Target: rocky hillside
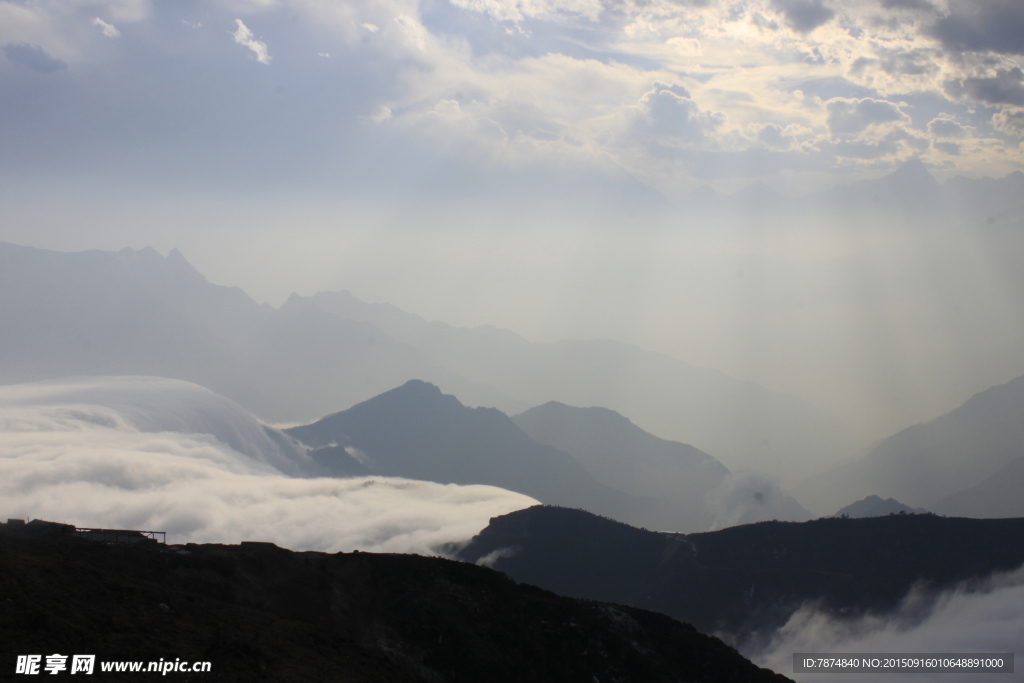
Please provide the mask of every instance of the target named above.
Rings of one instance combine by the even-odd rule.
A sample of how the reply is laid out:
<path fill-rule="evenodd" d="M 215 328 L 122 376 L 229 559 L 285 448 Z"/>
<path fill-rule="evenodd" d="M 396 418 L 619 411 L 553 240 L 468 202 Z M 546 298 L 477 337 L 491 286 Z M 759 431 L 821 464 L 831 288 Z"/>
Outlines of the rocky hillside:
<path fill-rule="evenodd" d="M 535 587 L 522 585 L 490 569 L 448 560 L 408 555 L 298 553 L 267 544 L 166 546 L 154 544 L 113 546 L 61 536 L 52 538 L 0 526 L 0 673 L 0 678 L 13 675 L 16 654 L 96 654 L 97 661 L 174 659 L 212 662 L 210 674 L 173 673 L 162 679 L 216 681 L 488 682 L 701 681 L 783 682 L 788 679 L 753 665 L 725 644 L 667 616 L 633 608 L 560 597 Z M 158 677 L 152 674 L 131 674 L 133 681 Z M 92 680 L 107 680 L 98 665 Z M 125 674 L 105 674 L 124 681 Z"/>

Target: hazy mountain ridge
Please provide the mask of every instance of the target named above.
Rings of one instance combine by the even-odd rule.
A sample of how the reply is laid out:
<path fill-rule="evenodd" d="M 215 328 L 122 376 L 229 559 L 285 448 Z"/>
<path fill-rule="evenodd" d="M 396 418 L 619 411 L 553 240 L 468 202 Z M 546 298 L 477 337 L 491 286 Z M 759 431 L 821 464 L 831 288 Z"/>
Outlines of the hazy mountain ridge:
<path fill-rule="evenodd" d="M 494 388 L 527 404 L 539 405 L 553 400 L 571 405 L 602 406 L 628 416 L 640 427 L 659 436 L 695 445 L 735 469 L 750 468 L 792 484 L 850 452 L 857 442 L 851 430 L 838 419 L 797 398 L 777 393 L 752 382 L 737 380 L 717 370 L 695 367 L 675 358 L 614 341 L 597 340 L 532 343 L 509 331 L 487 326 L 465 329 L 423 319 L 387 305 L 366 304 L 347 292 L 320 293 L 310 298 L 314 305 L 345 318 L 369 322 L 424 353 L 429 358 L 471 380 Z"/>
<path fill-rule="evenodd" d="M 929 422 L 910 427 L 876 444 L 865 455 L 847 462 L 828 473 L 812 477 L 796 490 L 797 497 L 818 508 L 832 500 L 856 500 L 868 494 L 895 498 L 909 505 L 939 511 L 938 502 L 961 491 L 977 486 L 1020 457 L 1024 448 L 1024 375 L 1004 384 L 980 392 L 958 408 Z M 964 514 L 966 509 L 959 510 L 944 503 L 942 512 Z"/>
<path fill-rule="evenodd" d="M 512 416 L 512 421 L 536 441 L 567 452 L 581 462 L 602 482 L 634 494 L 663 496 L 683 493 L 690 489 L 694 491 L 707 491 L 720 483 L 730 470 L 711 456 L 687 444 L 661 439 L 640 429 L 624 416 L 609 409 L 600 407 L 578 408 L 553 401 Z"/>
<path fill-rule="evenodd" d="M 848 616 L 892 610 L 914 586 L 926 593 L 954 586 L 959 582 L 1017 568 L 1024 560 L 1024 519 L 984 520 L 943 518 L 936 515 L 898 515 L 861 519 L 826 518 L 802 523 L 764 522 L 712 532 L 684 535 L 649 532 L 581 511 L 539 506 L 498 517 L 457 554 L 462 560 L 485 563 L 517 579 L 569 596 L 612 601 L 660 611 L 748 647 L 763 644 L 804 604 L 815 604 L 826 613 Z"/>
<path fill-rule="evenodd" d="M 703 517 L 696 517 L 690 506 L 609 486 L 596 480 L 579 461 L 566 452 L 534 441 L 507 416 L 494 408 L 466 408 L 454 396 L 442 394 L 437 387 L 421 381 L 410 381 L 402 386 L 309 425 L 286 429 L 287 434 L 316 449 L 332 448 L 330 452 L 314 449 L 312 457 L 326 463 L 333 457 L 340 468 L 354 469 L 355 454 L 369 473 L 456 484 L 488 484 L 521 493 L 546 502 L 582 508 L 639 525 L 675 529 L 699 527 Z M 703 491 L 698 502 L 703 503 Z"/>
<path fill-rule="evenodd" d="M 282 423 L 313 419 L 339 406 L 352 405 L 416 376 L 437 381 L 471 401 L 475 398 L 502 400 L 498 392 L 465 380 L 365 322 L 343 319 L 308 306 L 289 306 L 278 310 L 257 304 L 241 290 L 210 284 L 175 250 L 166 259 L 150 248 L 139 251 L 62 253 L 0 243 L 0 315 L 7 323 L 0 330 L 0 383 L 14 383 L 81 375 L 127 374 L 164 376 L 195 382 L 235 400 L 264 419 Z M 526 405 L 505 399 L 506 404 L 522 410 Z"/>
<path fill-rule="evenodd" d="M 735 475 L 711 456 L 689 445 L 661 439 L 640 429 L 627 418 L 604 407 L 576 408 L 556 402 L 550 402 L 513 417 L 513 421 L 536 441 L 567 452 L 579 461 L 602 483 L 635 495 L 658 498 L 678 509 L 687 523 L 648 525 L 654 528 L 682 531 L 698 531 L 770 519 L 803 521 L 812 517 L 797 502 L 777 489 L 771 482 L 746 473 Z"/>
<path fill-rule="evenodd" d="M 912 219 L 912 223 L 923 224 L 918 218 L 923 217 L 946 224 L 974 224 L 987 221 L 989 217 L 1018 222 L 1024 217 L 1024 173 L 1016 171 L 1002 177 L 969 178 L 957 175 L 940 183 L 920 159 L 909 159 L 890 173 L 879 178 L 863 180 L 797 196 L 781 193 L 762 181 L 756 181 L 730 194 L 723 195 L 704 185 L 681 200 L 684 207 L 703 212 L 727 216 L 734 213 L 771 211 L 786 214 L 822 211 L 836 212 L 837 207 L 857 215 L 877 214 L 889 216 L 893 211 Z"/>

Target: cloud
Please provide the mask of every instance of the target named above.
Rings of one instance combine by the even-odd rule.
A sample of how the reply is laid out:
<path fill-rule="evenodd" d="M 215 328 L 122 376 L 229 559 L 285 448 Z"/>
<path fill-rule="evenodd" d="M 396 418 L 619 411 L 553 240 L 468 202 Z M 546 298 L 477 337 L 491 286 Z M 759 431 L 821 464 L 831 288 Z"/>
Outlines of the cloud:
<path fill-rule="evenodd" d="M 151 385 L 139 384 L 144 378 L 97 378 L 65 384 L 53 383 L 0 387 L 0 498 L 5 516 L 41 518 L 87 526 L 164 530 L 172 542 L 238 542 L 242 540 L 265 540 L 296 550 L 360 550 L 430 553 L 437 545 L 469 539 L 496 516 L 537 503 L 531 498 L 495 487 L 446 485 L 384 477 L 299 479 L 286 476 L 266 463 L 274 446 L 258 437 L 231 409 L 222 415 L 227 400 L 187 383 L 145 378 Z M 162 430 L 166 425 L 195 430 L 207 426 L 250 450 L 245 455 L 209 433 Z M 168 400 L 163 397 L 168 389 L 177 394 Z M 200 400 L 189 409 L 188 398 Z"/>
<path fill-rule="evenodd" d="M 517 0 L 452 0 L 452 4 L 463 9 L 484 13 L 499 21 L 521 21 L 525 19 L 542 17 L 549 18 L 561 15 L 581 16 L 595 22 L 605 8 L 600 0 L 531 0 L 527 1 Z"/>
<path fill-rule="evenodd" d="M 269 64 L 271 60 L 266 43 L 255 39 L 253 32 L 243 23 L 241 19 L 235 19 L 237 28 L 232 35 L 236 43 L 244 46 L 248 48 L 255 54 L 257 61 L 263 64 Z"/>
<path fill-rule="evenodd" d="M 104 21 L 101 18 L 97 17 L 93 19 L 92 23 L 100 28 L 104 36 L 111 38 L 115 38 L 120 36 L 120 31 L 114 26 Z"/>
<path fill-rule="evenodd" d="M 1024 137 L 1024 108 L 1008 107 L 996 113 L 993 117 L 992 123 L 995 128 L 1000 131 L 1009 135 L 1020 137 Z"/>
<path fill-rule="evenodd" d="M 720 484 L 706 494 L 705 504 L 712 517 L 710 531 L 743 524 L 776 519 L 802 521 L 809 518 L 808 513 L 800 507 L 798 503 L 783 492 L 777 482 L 757 473 L 740 471 L 726 476 Z"/>
<path fill-rule="evenodd" d="M 931 653 L 998 653 L 1019 652 L 1024 638 L 1024 568 L 1012 572 L 997 574 L 981 582 L 965 584 L 936 596 L 921 590 L 913 590 L 892 613 L 839 620 L 808 605 L 792 615 L 787 624 L 779 630 L 770 646 L 761 651 L 744 653 L 758 664 L 791 676 L 793 652 L 838 653 L 876 652 Z M 977 674 L 943 673 L 940 680 L 952 683 L 965 683 L 978 680 Z M 914 683 L 937 680 L 934 674 L 899 674 L 899 680 Z M 835 674 L 817 675 L 801 674 L 799 680 L 809 683 L 835 680 Z M 862 674 L 856 678 L 864 681 L 892 680 L 891 673 L 878 678 Z M 1020 680 L 1018 673 L 1012 680 Z"/>
<path fill-rule="evenodd" d="M 654 135 L 671 138 L 677 141 L 689 143 L 699 142 L 725 122 L 725 116 L 719 112 L 702 111 L 696 102 L 692 100 L 686 88 L 680 85 L 669 85 L 656 81 L 650 90 L 639 99 L 639 107 L 646 115 L 646 129 Z"/>
<path fill-rule="evenodd" d="M 802 33 L 808 33 L 828 22 L 835 16 L 835 11 L 824 4 L 823 0 L 772 0 L 772 5 L 775 9 L 783 14 L 786 24 L 795 31 Z"/>
<path fill-rule="evenodd" d="M 927 0 L 881 0 L 881 7 L 888 9 L 896 9 L 919 10 L 934 12 L 937 8 L 932 3 Z"/>
<path fill-rule="evenodd" d="M 889 123 L 910 123 L 910 117 L 903 113 L 899 106 L 892 102 L 870 98 L 851 99 L 845 98 L 834 98 L 827 101 L 825 105 L 828 112 L 827 125 L 834 136 L 843 137 L 853 137 L 873 126 Z"/>
<path fill-rule="evenodd" d="M 40 46 L 26 43 L 4 45 L 4 53 L 9 60 L 19 65 L 41 73 L 51 73 L 67 69 L 67 65 L 64 61 L 50 56 Z"/>
<path fill-rule="evenodd" d="M 1018 0 L 950 0 L 950 13 L 940 19 L 929 29 L 929 33 L 940 40 L 947 49 L 959 51 L 993 52 L 1011 55 L 1024 54 L 1024 4 Z"/>
<path fill-rule="evenodd" d="M 954 139 L 961 139 L 969 137 L 970 133 L 968 129 L 961 125 L 956 121 L 948 117 L 938 117 L 929 122 L 927 127 L 929 132 L 934 136 L 939 138 Z"/>
<path fill-rule="evenodd" d="M 997 69 L 994 75 L 984 76 L 972 76 L 959 79 L 950 79 L 944 82 L 943 86 L 946 93 L 953 98 L 979 100 L 988 104 L 1003 104 L 1024 105 L 1024 71 L 1019 66 L 1005 69 Z"/>

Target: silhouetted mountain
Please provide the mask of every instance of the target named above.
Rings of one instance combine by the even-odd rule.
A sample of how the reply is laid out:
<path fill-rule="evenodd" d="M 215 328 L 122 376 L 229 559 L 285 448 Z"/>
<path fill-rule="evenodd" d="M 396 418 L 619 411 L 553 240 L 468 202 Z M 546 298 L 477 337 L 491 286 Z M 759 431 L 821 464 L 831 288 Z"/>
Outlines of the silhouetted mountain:
<path fill-rule="evenodd" d="M 920 508 L 912 508 L 892 498 L 885 499 L 872 495 L 849 505 L 839 510 L 833 517 L 863 518 L 884 516 L 894 514 L 929 514 L 927 510 Z"/>
<path fill-rule="evenodd" d="M 813 506 L 820 506 L 829 501 L 858 499 L 869 494 L 895 498 L 908 504 L 938 511 L 935 503 L 955 493 L 978 485 L 1021 456 L 1024 445 L 1024 376 L 977 394 L 957 409 L 932 421 L 910 427 L 878 443 L 866 455 L 809 480 L 797 490 L 798 497 Z M 1012 505 L 1011 501 L 993 501 L 992 505 Z"/>
<path fill-rule="evenodd" d="M 600 405 L 631 417 L 641 428 L 666 438 L 692 444 L 734 469 L 749 468 L 795 483 L 852 451 L 857 440 L 841 421 L 801 400 L 771 391 L 754 383 L 737 380 L 717 370 L 694 367 L 678 359 L 608 340 L 531 343 L 510 331 L 487 326 L 467 329 L 427 321 L 391 306 L 365 303 L 346 292 L 317 293 L 311 300 L 318 308 L 346 319 L 371 323 L 387 334 L 419 350 L 437 364 L 479 384 L 492 387 L 517 400 L 536 406 L 553 400 L 572 405 Z"/>
<path fill-rule="evenodd" d="M 1024 519 L 984 520 L 943 518 L 935 515 L 899 515 L 862 519 L 827 518 L 802 523 L 764 522 L 712 532 L 684 535 L 644 531 L 581 511 L 539 506 L 498 517 L 457 554 L 462 559 L 489 565 L 522 582 L 534 584 L 567 596 L 609 601 L 655 610 L 694 624 L 704 632 L 722 634 L 740 645 L 762 643 L 804 603 L 814 603 L 827 613 L 849 616 L 892 609 L 915 584 L 920 590 L 936 590 L 995 571 L 1015 569 L 1024 561 Z"/>
<path fill-rule="evenodd" d="M 570 599 L 517 583 L 489 569 L 443 559 L 404 555 L 294 553 L 269 544 L 164 546 L 110 545 L 58 536 L 34 535 L 0 525 L 0 642 L 4 643 L 0 664 L 8 675 L 15 670 L 16 654 L 95 654 L 95 672 L 89 680 L 124 680 L 127 674 L 103 674 L 102 663 L 116 661 L 211 662 L 210 672 L 195 675 L 194 681 L 351 681 L 356 683 L 557 682 L 617 681 L 643 683 L 686 681 L 782 682 L 790 679 L 757 667 L 719 640 L 663 615 L 637 609 Z M 128 675 L 140 680 L 169 680 L 157 673 Z M 176 672 L 169 677 L 193 681 L 193 674 Z"/>
<path fill-rule="evenodd" d="M 411 382 L 312 424 L 285 430 L 292 436 L 312 448 L 333 447 L 342 467 L 350 468 L 353 455 L 370 473 L 447 483 L 492 485 L 522 493 L 544 502 L 580 507 L 637 524 L 649 524 L 653 519 L 673 529 L 673 509 L 659 501 L 632 496 L 598 482 L 569 454 L 534 441 L 507 416 L 494 408 L 466 408 L 454 396 L 442 394 L 436 386 L 420 381 Z M 329 463 L 329 457 L 322 451 L 316 456 Z M 344 449 L 348 461 L 337 448 Z"/>
<path fill-rule="evenodd" d="M 952 516 L 983 518 L 999 518 L 1024 517 L 1024 456 L 1014 460 L 980 483 L 960 491 L 936 502 L 931 506 L 937 513 Z"/>
<path fill-rule="evenodd" d="M 156 375 L 195 382 L 235 400 L 266 420 L 285 421 L 312 419 L 335 407 L 351 405 L 414 377 L 432 379 L 471 402 L 477 400 L 519 411 L 528 405 L 502 398 L 497 391 L 470 383 L 366 322 L 338 318 L 312 306 L 294 305 L 277 310 L 257 304 L 241 290 L 209 284 L 176 250 L 164 258 L 153 250 L 62 253 L 0 243 L 0 379 L 0 383 L 14 383 L 81 375 Z"/>

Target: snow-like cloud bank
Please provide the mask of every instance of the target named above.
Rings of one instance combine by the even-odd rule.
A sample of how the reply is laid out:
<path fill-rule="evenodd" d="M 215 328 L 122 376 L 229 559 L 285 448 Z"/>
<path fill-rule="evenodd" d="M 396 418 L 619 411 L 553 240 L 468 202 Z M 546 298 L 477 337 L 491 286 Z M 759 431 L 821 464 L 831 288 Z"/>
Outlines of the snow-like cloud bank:
<path fill-rule="evenodd" d="M 1013 572 L 997 574 L 987 580 L 964 585 L 936 596 L 913 590 L 893 613 L 852 619 L 836 619 L 808 606 L 794 614 L 765 651 L 744 653 L 757 663 L 806 683 L 837 680 L 836 674 L 793 674 L 792 656 L 795 652 L 818 653 L 1007 653 L 1024 651 L 1024 567 Z M 898 679 L 907 683 L 939 680 L 950 683 L 962 683 L 979 680 L 978 674 L 899 674 Z M 1018 663 L 1015 674 L 988 674 L 983 679 L 994 681 L 1024 680 L 1024 673 Z M 893 674 L 856 674 L 856 680 L 866 683 L 894 680 Z"/>
<path fill-rule="evenodd" d="M 281 433 L 263 426 L 232 402 L 193 384 L 165 379 L 130 377 L 89 379 L 0 387 L 0 516 L 70 522 L 82 526 L 164 530 L 170 543 L 268 541 L 296 550 L 353 550 L 432 553 L 439 544 L 471 538 L 495 516 L 536 504 L 532 498 L 494 487 L 445 485 L 384 477 L 303 479 L 288 477 L 272 465 L 287 457 L 304 455 Z"/>

